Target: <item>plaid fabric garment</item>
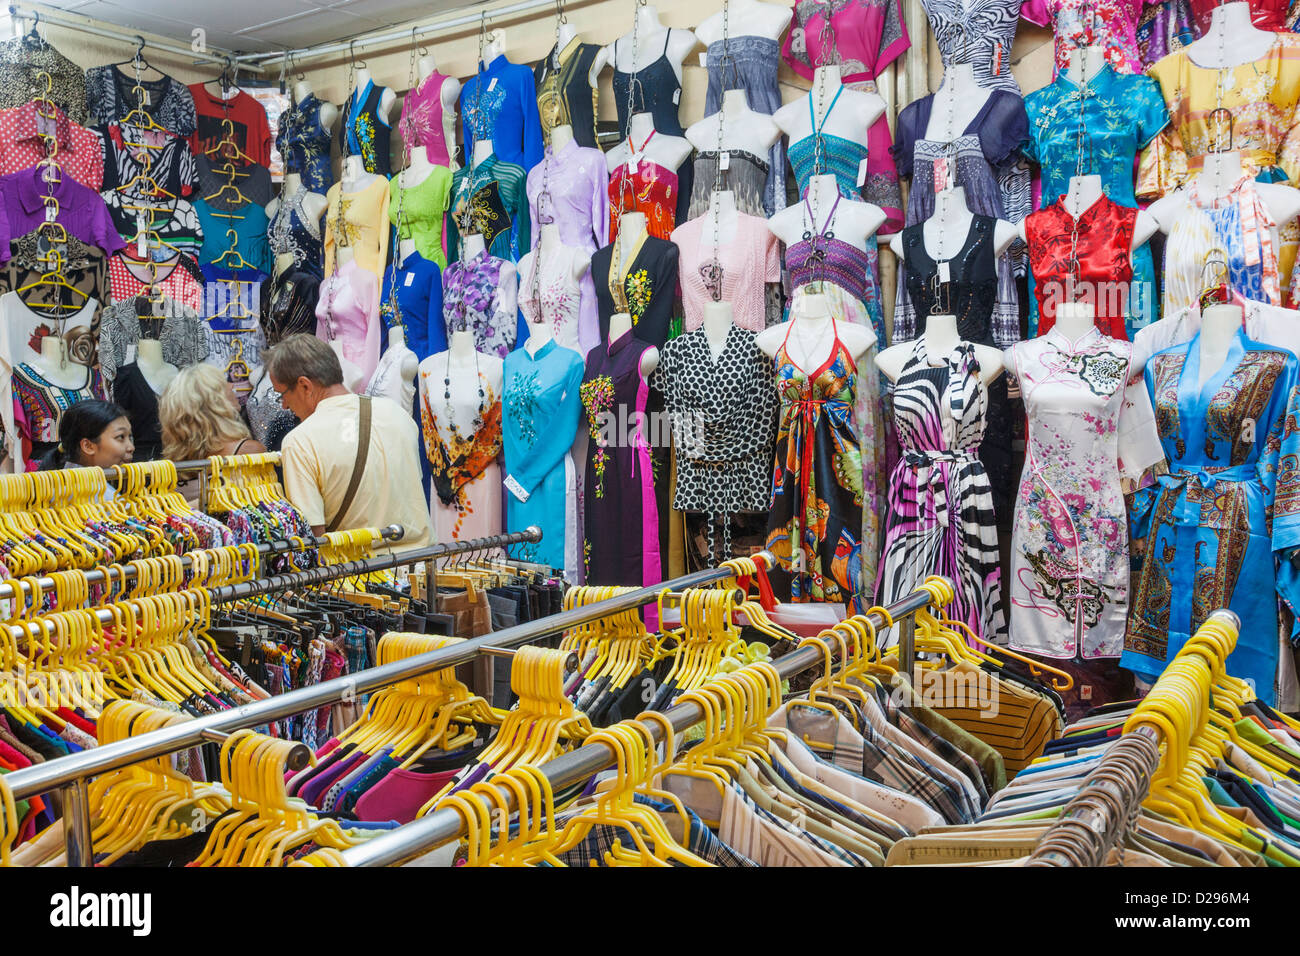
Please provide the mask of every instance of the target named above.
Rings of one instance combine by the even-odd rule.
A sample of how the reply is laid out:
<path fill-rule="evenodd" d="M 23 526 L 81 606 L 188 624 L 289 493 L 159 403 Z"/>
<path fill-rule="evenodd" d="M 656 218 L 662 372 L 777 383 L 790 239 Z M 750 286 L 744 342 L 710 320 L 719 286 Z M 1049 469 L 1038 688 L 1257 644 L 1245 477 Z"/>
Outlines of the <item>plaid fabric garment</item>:
<path fill-rule="evenodd" d="M 688 850 L 708 863 L 721 867 L 758 867 L 756 863 L 724 844 L 701 820 L 694 812 L 687 808 L 686 837 L 682 844 Z M 596 825 L 575 847 L 557 857 L 567 865 L 573 867 L 605 866 L 604 855 L 612 849 L 617 840 L 625 848 L 636 848 L 626 829 L 610 825 Z M 635 801 L 650 807 L 666 817 L 678 817 L 676 809 L 671 803 L 637 795 Z M 559 815 L 556 822 L 559 827 L 575 814 L 571 812 Z"/>
<path fill-rule="evenodd" d="M 870 867 L 870 863 L 862 857 L 831 842 L 817 837 L 781 819 L 759 806 L 740 787 L 732 786 L 733 790 L 758 817 L 798 837 L 814 847 L 855 867 Z"/>
<path fill-rule="evenodd" d="M 987 803 L 990 796 L 983 774 L 974 759 L 925 725 L 900 708 L 895 711 L 891 716 L 895 725 L 937 756 L 963 771 L 972 782 L 978 795 L 978 809 Z"/>

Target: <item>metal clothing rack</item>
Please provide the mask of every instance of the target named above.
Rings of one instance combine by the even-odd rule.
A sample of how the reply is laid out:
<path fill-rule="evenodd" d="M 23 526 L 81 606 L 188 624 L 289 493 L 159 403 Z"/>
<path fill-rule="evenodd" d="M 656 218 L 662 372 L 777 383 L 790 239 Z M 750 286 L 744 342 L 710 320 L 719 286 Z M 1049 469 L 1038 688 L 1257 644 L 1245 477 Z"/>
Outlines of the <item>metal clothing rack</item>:
<path fill-rule="evenodd" d="M 259 556 L 277 555 L 285 552 L 323 547 L 329 544 L 328 538 L 311 536 L 300 539 L 279 539 L 271 542 L 256 545 Z M 85 581 L 89 585 L 132 579 L 138 574 L 135 562 L 129 562 L 118 566 L 102 567 L 83 572 Z M 26 595 L 32 587 L 28 578 L 11 579 L 0 583 L 0 599 L 15 598 Z M 393 542 L 400 541 L 405 533 L 401 525 L 393 524 L 381 529 L 374 529 L 375 541 Z M 48 577 L 41 577 L 36 580 L 36 586 L 43 591 L 52 591 L 56 586 L 55 579 Z M 190 555 L 181 555 L 183 569 L 188 569 L 192 562 Z"/>
<path fill-rule="evenodd" d="M 459 837 L 464 831 L 464 819 L 455 809 L 443 808 L 342 852 L 343 860 L 350 866 L 389 866 L 399 864 Z M 615 765 L 615 755 L 605 744 L 596 742 L 586 744 L 541 765 L 554 791 L 558 792 Z M 784 679 L 825 662 L 824 652 L 816 647 L 804 647 L 773 661 L 779 676 Z M 675 734 L 681 732 L 705 719 L 705 714 L 698 704 L 687 702 L 670 708 L 663 713 L 670 720 Z M 884 609 L 893 621 L 908 617 L 931 603 L 931 592 L 918 590 Z M 658 744 L 664 739 L 663 728 L 657 721 L 642 724 Z M 514 807 L 513 795 L 508 788 L 498 787 L 499 795 L 510 809 Z M 872 613 L 871 619 L 879 628 L 889 623 Z"/>
<path fill-rule="evenodd" d="M 1111 850 L 1121 842 L 1148 796 L 1151 780 L 1160 764 L 1164 730 L 1155 723 L 1140 721 L 1137 726 L 1123 734 L 1107 751 L 1056 820 L 1042 836 L 1025 865 L 1036 867 L 1095 867 L 1103 864 Z M 1240 619 L 1233 611 L 1222 609 L 1209 614 L 1204 626 L 1216 621 L 1236 635 L 1240 629 Z"/>
<path fill-rule="evenodd" d="M 732 569 L 719 568 L 702 571 L 458 643 L 452 646 L 350 674 L 229 710 L 205 716 L 9 773 L 4 779 L 16 800 L 60 789 L 63 793 L 65 846 L 69 866 L 89 865 L 92 856 L 87 779 L 134 763 L 193 747 L 219 735 L 289 717 L 437 670 L 466 663 L 491 650 L 525 644 L 656 600 L 664 589 L 677 590 L 708 585 L 735 577 Z M 318 583 L 332 576 L 345 576 L 509 544 L 540 541 L 541 532 L 534 528 L 523 532 L 415 549 L 398 556 L 347 563 L 216 590 L 227 600 L 303 583 Z M 808 665 L 822 658 L 816 653 L 798 653 Z M 761 555 L 755 557 L 769 567 L 776 561 Z"/>

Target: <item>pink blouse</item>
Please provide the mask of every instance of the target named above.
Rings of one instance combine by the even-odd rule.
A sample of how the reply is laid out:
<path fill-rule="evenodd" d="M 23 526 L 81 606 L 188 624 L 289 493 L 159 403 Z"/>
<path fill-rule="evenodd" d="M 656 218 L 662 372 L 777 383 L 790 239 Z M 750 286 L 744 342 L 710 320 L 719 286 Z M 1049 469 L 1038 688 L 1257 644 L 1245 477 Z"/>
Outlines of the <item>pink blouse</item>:
<path fill-rule="evenodd" d="M 369 382 L 378 364 L 380 347 L 379 288 L 375 274 L 359 267 L 353 259 L 343 265 L 321 285 L 317 309 L 317 336 L 327 342 L 340 342 L 344 358 L 358 367 L 363 375 L 362 385 Z"/>
<path fill-rule="evenodd" d="M 735 325 L 757 332 L 765 329 L 765 283 L 779 283 L 781 264 L 778 241 L 762 218 L 740 212 L 734 238 L 717 249 L 717 257 L 721 266 L 721 300 L 732 304 Z M 714 256 L 712 215 L 708 212 L 675 228 L 671 237 L 679 249 L 679 283 L 684 309 L 684 331 L 692 331 L 702 325 L 706 303 L 715 301 L 709 287 L 708 266 Z"/>
<path fill-rule="evenodd" d="M 450 166 L 450 149 L 454 149 L 454 142 L 449 146 L 447 139 L 448 119 L 445 115 L 440 91 L 448 77 L 435 70 L 428 77 L 407 93 L 403 100 L 399 121 L 399 131 L 404 145 L 410 148 L 424 145 L 430 163 L 441 166 Z"/>

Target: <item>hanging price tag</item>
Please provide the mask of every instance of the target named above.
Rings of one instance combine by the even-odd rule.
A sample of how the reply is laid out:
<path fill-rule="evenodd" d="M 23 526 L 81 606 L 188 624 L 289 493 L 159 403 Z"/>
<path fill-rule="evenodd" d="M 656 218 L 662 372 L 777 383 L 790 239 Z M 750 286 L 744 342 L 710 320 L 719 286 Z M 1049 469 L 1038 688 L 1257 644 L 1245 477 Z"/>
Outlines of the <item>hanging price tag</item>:
<path fill-rule="evenodd" d="M 949 162 L 947 157 L 939 157 L 934 160 L 933 167 L 933 189 L 936 194 L 943 192 L 947 189 L 948 176 L 948 168 Z"/>
<path fill-rule="evenodd" d="M 708 52 L 704 52 L 699 55 L 699 63 L 700 67 L 707 69 L 708 63 Z"/>
<path fill-rule="evenodd" d="M 52 201 L 47 201 L 45 205 L 45 212 L 44 214 L 46 222 L 53 222 L 57 219 L 58 205 Z"/>
<path fill-rule="evenodd" d="M 1001 40 L 995 42 L 995 51 L 993 61 L 993 67 L 992 72 L 994 76 L 1000 75 L 1002 71 L 1002 62 L 1003 48 Z"/>
<path fill-rule="evenodd" d="M 950 264 L 947 260 L 942 262 L 938 263 L 938 276 L 941 283 L 949 283 L 951 280 L 951 273 Z"/>
<path fill-rule="evenodd" d="M 865 185 L 868 173 L 867 159 L 863 159 L 859 166 L 856 185 L 860 189 Z"/>
<path fill-rule="evenodd" d="M 719 161 L 719 169 L 724 172 L 728 170 L 730 159 L 730 151 L 723 151 L 720 156 Z"/>
<path fill-rule="evenodd" d="M 490 82 L 488 88 L 487 92 L 492 92 L 495 88 L 497 84 L 497 78 L 493 77 Z"/>
<path fill-rule="evenodd" d="M 404 278 L 404 286 L 409 287 L 412 285 L 414 277 L 413 273 L 408 272 Z"/>
<path fill-rule="evenodd" d="M 674 105 L 679 105 L 680 101 L 681 93 L 681 89 L 679 86 L 674 92 L 672 99 Z"/>
<path fill-rule="evenodd" d="M 137 216 L 136 227 L 137 225 L 137 252 L 136 257 L 139 259 L 145 259 L 148 254 L 148 240 L 146 232 L 147 224 L 143 216 Z"/>

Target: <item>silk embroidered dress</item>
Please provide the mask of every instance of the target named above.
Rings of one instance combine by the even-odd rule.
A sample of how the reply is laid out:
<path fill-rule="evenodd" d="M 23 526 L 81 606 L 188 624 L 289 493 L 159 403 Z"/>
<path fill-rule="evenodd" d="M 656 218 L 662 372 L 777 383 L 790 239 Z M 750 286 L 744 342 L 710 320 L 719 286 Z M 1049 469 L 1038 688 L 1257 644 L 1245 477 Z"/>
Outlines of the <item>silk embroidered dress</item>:
<path fill-rule="evenodd" d="M 1259 699 L 1272 705 L 1278 658 L 1278 593 L 1296 608 L 1300 581 L 1290 561 L 1275 559 L 1300 544 L 1300 473 L 1295 464 L 1300 453 L 1300 408 L 1293 393 L 1297 380 L 1297 360 L 1291 353 L 1254 341 L 1238 330 L 1223 366 L 1200 385 L 1201 337 L 1158 353 L 1146 366 L 1145 378 L 1170 469 L 1155 486 L 1139 491 L 1130 513 L 1134 539 L 1144 542 L 1130 606 L 1121 664 L 1146 680 L 1154 680 L 1212 611 L 1226 606 L 1240 616 L 1242 625 L 1235 651 L 1227 659 L 1227 673 L 1252 682 Z"/>
<path fill-rule="evenodd" d="M 1133 361 L 1132 344 L 1105 336 L 1094 327 L 1074 343 L 1057 327 L 1040 337 L 1017 344 L 1007 355 L 1011 375 L 1018 379 L 1028 414 L 1028 447 L 1018 495 L 1013 530 L 1009 638 L 1011 647 L 1047 657 L 1088 659 L 1117 656 L 1122 648 L 1129 591 L 1129 553 L 1123 482 L 1132 488 L 1147 469 L 1163 460 L 1148 398 Z"/>
<path fill-rule="evenodd" d="M 924 337 L 917 339 L 893 390 L 893 408 L 902 454 L 890 480 L 885 544 L 878 601 L 887 605 L 914 591 L 929 574 L 943 574 L 953 581 L 957 593 L 948 615 L 967 624 L 979 638 L 993 642 L 1004 630 L 997 531 L 991 489 L 978 453 L 985 426 L 989 398 L 972 345 L 962 345 L 950 355 L 929 356 Z"/>
<path fill-rule="evenodd" d="M 651 451 L 644 421 L 650 390 L 640 368 L 642 355 L 653 346 L 638 340 L 631 329 L 609 344 L 604 339 L 588 353 L 580 392 L 590 436 L 584 485 L 584 546 L 585 580 L 588 585 L 654 584 L 662 580 L 658 514 Z"/>
<path fill-rule="evenodd" d="M 536 524 L 544 532 L 540 543 L 510 546 L 509 553 L 515 559 L 546 564 L 574 575 L 578 571 L 576 473 L 569 453 L 577 433 L 582 407 L 579 391 L 584 373 L 584 361 L 576 351 L 561 346 L 552 338 L 533 355 L 524 347 L 505 356 L 502 430 L 505 460 L 506 531 L 512 533 Z"/>
<path fill-rule="evenodd" d="M 863 504 L 862 467 L 854 408 L 858 370 L 849 352 L 840 339 L 832 316 L 834 338 L 828 358 L 809 375 L 790 357 L 784 341 L 776 354 L 777 384 L 782 406 L 774 464 L 772 504 L 768 525 L 767 548 L 792 575 L 792 598 L 797 602 L 820 601 L 852 603 L 851 611 L 862 611 L 864 585 L 861 536 Z"/>

